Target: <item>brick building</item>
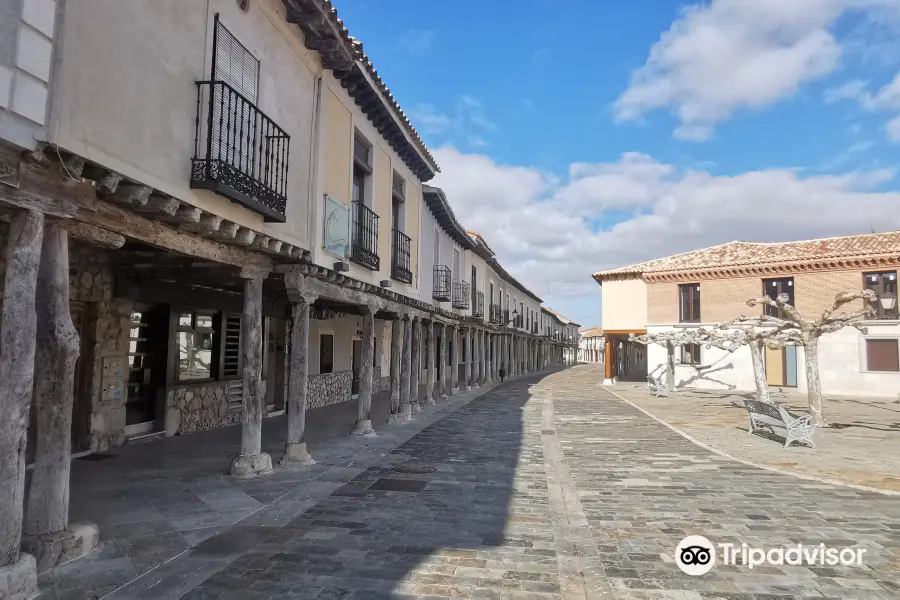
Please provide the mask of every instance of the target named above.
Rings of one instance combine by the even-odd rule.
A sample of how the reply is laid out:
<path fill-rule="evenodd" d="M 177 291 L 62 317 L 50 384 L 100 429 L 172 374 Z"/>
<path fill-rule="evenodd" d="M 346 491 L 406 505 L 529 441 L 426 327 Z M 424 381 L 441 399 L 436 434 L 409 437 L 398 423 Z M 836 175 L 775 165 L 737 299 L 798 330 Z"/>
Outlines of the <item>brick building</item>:
<path fill-rule="evenodd" d="M 831 305 L 837 293 L 865 288 L 873 289 L 879 298 L 874 307 L 878 316 L 865 324 L 869 332 L 864 335 L 850 327 L 824 337 L 820 349 L 820 370 L 824 394 L 861 394 L 896 398 L 900 382 L 900 323 L 897 308 L 897 279 L 900 262 L 900 231 L 785 243 L 760 243 L 734 242 L 597 273 L 593 277 L 603 288 L 604 325 L 607 311 L 617 306 L 629 306 L 632 321 L 646 309 L 646 323 L 627 322 L 628 329 L 651 333 L 674 329 L 716 325 L 742 315 L 753 316 L 763 308 L 748 308 L 746 301 L 767 294 L 773 298 L 783 292 L 804 316 L 815 317 Z M 742 348 L 733 354 L 693 345 L 682 347 L 676 355 L 676 384 L 713 389 L 754 389 L 749 349 Z M 803 348 L 789 347 L 766 351 L 766 374 L 770 385 L 806 391 Z M 647 371 L 652 374 L 664 371 L 665 348 L 652 344 L 647 350 Z"/>

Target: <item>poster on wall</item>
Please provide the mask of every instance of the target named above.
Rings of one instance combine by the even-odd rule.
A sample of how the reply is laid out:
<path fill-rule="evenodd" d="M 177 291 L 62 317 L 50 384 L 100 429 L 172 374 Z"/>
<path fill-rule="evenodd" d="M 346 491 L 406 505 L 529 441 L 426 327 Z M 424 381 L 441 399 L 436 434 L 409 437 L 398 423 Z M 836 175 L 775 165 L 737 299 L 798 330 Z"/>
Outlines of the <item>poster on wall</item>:
<path fill-rule="evenodd" d="M 350 258 L 350 216 L 349 207 L 330 196 L 325 194 L 324 245 L 324 249 L 330 253 L 341 258 Z"/>

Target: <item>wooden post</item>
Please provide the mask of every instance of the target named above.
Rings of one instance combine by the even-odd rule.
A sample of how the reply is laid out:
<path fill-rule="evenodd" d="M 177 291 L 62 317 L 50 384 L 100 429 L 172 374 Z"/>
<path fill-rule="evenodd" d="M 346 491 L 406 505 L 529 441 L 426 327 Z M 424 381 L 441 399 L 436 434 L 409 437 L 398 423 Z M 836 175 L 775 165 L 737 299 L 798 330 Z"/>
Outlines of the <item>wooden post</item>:
<path fill-rule="evenodd" d="M 242 427 L 241 452 L 233 461 L 231 467 L 231 474 L 238 477 L 247 478 L 271 472 L 272 468 L 271 456 L 262 452 L 261 433 L 265 399 L 262 393 L 262 291 L 263 281 L 267 274 L 254 270 L 242 270 L 241 277 L 245 280 L 244 289 L 244 304 L 242 321 L 243 371 L 243 395 L 241 421 Z"/>
<path fill-rule="evenodd" d="M 390 423 L 401 422 L 403 420 L 400 408 L 400 390 L 401 386 L 400 375 L 400 367 L 403 343 L 403 329 L 402 320 L 398 317 L 391 321 L 392 327 L 390 365 L 390 380 L 391 408 Z"/>
<path fill-rule="evenodd" d="M 472 369 L 474 358 L 473 335 L 473 328 L 469 327 L 463 329 L 465 340 L 465 346 L 467 354 L 465 358 L 464 379 L 465 389 L 469 390 L 473 387 L 472 374 Z"/>
<path fill-rule="evenodd" d="M 421 332 L 422 326 L 420 318 L 415 315 L 412 319 L 412 328 L 411 337 L 412 341 L 410 370 L 410 406 L 412 412 L 421 412 L 422 408 L 419 402 L 419 381 L 421 369 L 421 341 L 422 337 Z"/>
<path fill-rule="evenodd" d="M 287 414 L 288 418 L 288 433 L 284 456 L 281 461 L 281 465 L 293 465 L 304 466 L 314 464 L 314 459 L 309 455 L 305 441 L 305 422 L 308 403 L 308 361 L 310 318 L 310 308 L 317 298 L 314 294 L 304 294 L 299 297 L 299 301 L 292 305 L 292 317 L 291 344 L 289 362 Z"/>
<path fill-rule="evenodd" d="M 434 320 L 432 319 L 428 327 L 427 354 L 428 352 L 427 363 L 427 378 L 425 403 L 432 406 L 435 402 L 434 400 L 436 377 L 436 325 Z"/>
<path fill-rule="evenodd" d="M 458 394 L 459 382 L 459 334 L 457 325 L 452 325 L 449 329 L 449 336 L 451 357 L 450 366 L 450 395 L 454 395 Z"/>
<path fill-rule="evenodd" d="M 23 514 L 26 437 L 32 399 L 36 334 L 35 296 L 41 253 L 44 219 L 42 214 L 34 211 L 13 212 L 9 228 L 9 238 L 5 256 L 6 268 L 0 331 L 0 587 L 0 595 L 14 590 L 12 585 L 4 586 L 4 581 L 16 577 L 21 592 L 36 592 L 36 571 L 33 557 L 20 554 Z"/>
<path fill-rule="evenodd" d="M 80 352 L 79 337 L 71 318 L 69 306 L 69 268 L 68 233 L 55 225 L 45 230 L 36 292 L 37 340 L 35 363 L 34 402 L 36 413 L 36 442 L 35 467 L 32 475 L 24 524 L 23 549 L 35 557 L 38 573 L 90 553 L 99 543 L 99 531 L 96 525 L 87 523 L 69 527 L 68 515 L 71 456 L 71 429 L 74 392 L 75 364 Z"/>
<path fill-rule="evenodd" d="M 403 335 L 402 350 L 400 366 L 400 408 L 401 420 L 405 422 L 412 419 L 411 412 L 410 397 L 411 357 L 412 353 L 411 324 L 410 315 L 407 314 L 402 316 L 402 329 Z"/>
<path fill-rule="evenodd" d="M 446 360 L 447 356 L 447 349 L 448 337 L 447 333 L 448 329 L 445 324 L 439 324 L 441 335 L 440 347 L 436 361 L 440 361 L 440 379 L 439 383 L 440 393 L 439 395 L 440 399 L 445 399 L 448 397 L 447 368 Z"/>
<path fill-rule="evenodd" d="M 374 338 L 374 316 L 377 309 L 374 305 L 365 305 L 358 308 L 363 316 L 363 331 L 361 343 L 361 349 L 358 403 L 358 416 L 353 435 L 374 436 L 375 434 L 371 420 L 371 411 L 373 384 Z"/>

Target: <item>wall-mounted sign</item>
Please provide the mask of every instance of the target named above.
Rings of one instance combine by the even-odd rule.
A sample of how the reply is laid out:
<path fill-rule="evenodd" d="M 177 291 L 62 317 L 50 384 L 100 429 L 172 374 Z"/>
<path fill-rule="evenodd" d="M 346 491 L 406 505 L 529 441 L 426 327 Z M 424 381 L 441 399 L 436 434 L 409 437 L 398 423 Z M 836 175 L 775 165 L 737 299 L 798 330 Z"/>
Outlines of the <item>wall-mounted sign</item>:
<path fill-rule="evenodd" d="M 342 258 L 350 258 L 350 212 L 348 206 L 326 194 L 325 198 L 324 239 L 323 247 L 328 252 Z"/>

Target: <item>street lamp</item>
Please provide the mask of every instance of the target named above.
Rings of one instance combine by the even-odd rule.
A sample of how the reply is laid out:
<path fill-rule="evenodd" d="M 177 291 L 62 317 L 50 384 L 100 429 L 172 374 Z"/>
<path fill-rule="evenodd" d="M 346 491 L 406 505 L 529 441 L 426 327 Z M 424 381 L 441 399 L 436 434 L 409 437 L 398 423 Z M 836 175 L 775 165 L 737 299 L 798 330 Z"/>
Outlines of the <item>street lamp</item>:
<path fill-rule="evenodd" d="M 517 320 L 518 316 L 518 312 L 515 310 L 512 311 L 511 316 L 512 318 L 505 325 L 509 325 Z"/>

